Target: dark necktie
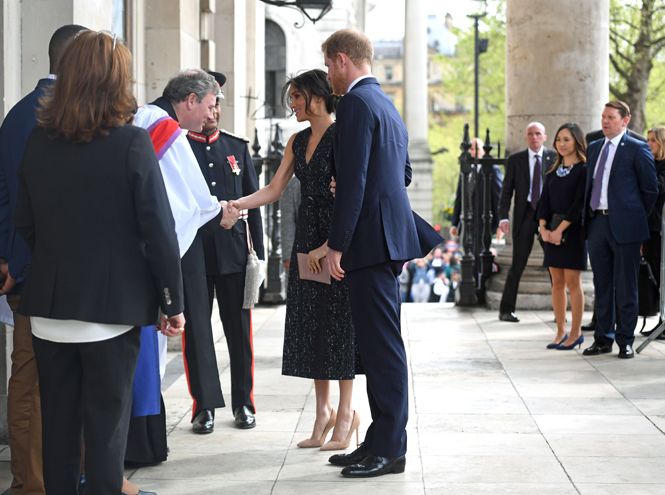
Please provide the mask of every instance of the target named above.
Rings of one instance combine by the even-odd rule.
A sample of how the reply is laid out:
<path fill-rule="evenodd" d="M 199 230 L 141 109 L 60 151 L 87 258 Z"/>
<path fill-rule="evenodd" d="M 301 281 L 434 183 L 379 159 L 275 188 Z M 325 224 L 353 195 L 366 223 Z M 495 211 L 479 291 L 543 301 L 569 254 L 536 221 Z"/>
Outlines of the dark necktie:
<path fill-rule="evenodd" d="M 608 142 L 603 150 L 601 155 L 593 184 L 592 193 L 590 203 L 590 207 L 593 212 L 599 207 L 602 188 L 603 177 L 607 159 L 609 152 L 609 148 L 612 142 Z"/>
<path fill-rule="evenodd" d="M 541 193 L 540 194 L 541 174 L 541 163 L 539 155 L 535 155 L 536 162 L 534 168 L 532 184 L 531 195 L 531 205 L 534 210 L 536 210 L 538 201 L 539 201 Z"/>

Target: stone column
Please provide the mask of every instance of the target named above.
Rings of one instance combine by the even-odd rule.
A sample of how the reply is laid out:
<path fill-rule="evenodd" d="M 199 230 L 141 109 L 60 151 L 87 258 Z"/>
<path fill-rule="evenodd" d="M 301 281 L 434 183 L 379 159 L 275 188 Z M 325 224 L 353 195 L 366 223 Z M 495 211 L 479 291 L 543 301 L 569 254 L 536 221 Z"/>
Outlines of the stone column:
<path fill-rule="evenodd" d="M 145 0 L 145 60 L 146 100 L 150 102 L 160 96 L 168 80 L 179 70 L 189 68 L 200 67 L 201 57 L 200 32 L 200 17 L 199 2 L 193 2 L 185 0 Z"/>
<path fill-rule="evenodd" d="M 585 133 L 600 128 L 600 116 L 609 93 L 609 0 L 506 0 L 506 141 L 509 152 L 516 152 L 525 147 L 525 127 L 532 121 L 542 122 L 549 137 L 545 145 L 551 147 L 556 131 L 561 124 L 568 122 L 578 122 Z M 542 251 L 537 241 L 520 284 L 517 307 L 524 309 L 542 309 L 551 307 L 551 291 L 547 273 L 542 266 Z M 496 258 L 502 273 L 491 282 L 487 305 L 497 310 L 506 275 L 512 256 L 512 245 L 508 245 Z M 590 271 L 582 275 L 588 310 L 593 304 L 593 290 Z"/>
<path fill-rule="evenodd" d="M 244 134 L 246 127 L 246 106 L 247 100 L 240 96 L 247 96 L 247 40 L 246 36 L 247 24 L 247 9 L 246 2 L 252 0 L 217 0 L 217 10 L 215 14 L 216 60 L 216 70 L 225 74 L 227 79 L 224 89 L 225 97 L 220 104 L 221 113 L 219 123 L 219 127 L 229 131 Z"/>
<path fill-rule="evenodd" d="M 548 138 L 546 145 L 551 147 L 556 129 L 562 124 L 568 122 L 578 122 L 585 133 L 600 128 L 600 117 L 605 103 L 609 97 L 609 0 L 506 0 L 506 144 L 511 153 L 525 147 L 524 137 L 527 123 L 535 120 L 541 122 L 547 130 Z"/>
<path fill-rule="evenodd" d="M 409 136 L 409 152 L 413 176 L 412 184 L 407 189 L 413 210 L 429 222 L 432 218 L 432 178 L 433 164 L 428 142 L 428 104 L 427 13 L 425 0 L 405 0 L 406 15 L 404 45 L 404 107 L 403 112 L 404 120 Z"/>

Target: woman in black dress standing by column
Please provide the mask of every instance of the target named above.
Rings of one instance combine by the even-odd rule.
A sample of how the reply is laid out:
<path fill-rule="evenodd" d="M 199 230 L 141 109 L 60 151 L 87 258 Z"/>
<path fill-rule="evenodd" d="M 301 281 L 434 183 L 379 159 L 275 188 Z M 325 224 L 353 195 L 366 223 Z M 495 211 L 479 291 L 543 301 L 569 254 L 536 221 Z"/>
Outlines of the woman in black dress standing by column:
<path fill-rule="evenodd" d="M 586 143 L 581 128 L 576 123 L 566 123 L 559 128 L 555 136 L 554 142 L 558 157 L 554 166 L 548 171 L 537 213 L 539 224 L 539 230 L 544 242 L 544 266 L 549 268 L 552 279 L 552 301 L 557 324 L 557 335 L 553 342 L 547 345 L 548 349 L 569 350 L 585 341 L 581 331 L 581 323 L 584 307 L 584 297 L 581 281 L 581 271 L 587 269 L 587 247 L 583 228 L 584 212 L 584 199 L 586 180 Z M 566 334 L 565 325 L 567 300 L 566 295 L 566 286 L 570 294 L 572 318 L 570 337 Z"/>

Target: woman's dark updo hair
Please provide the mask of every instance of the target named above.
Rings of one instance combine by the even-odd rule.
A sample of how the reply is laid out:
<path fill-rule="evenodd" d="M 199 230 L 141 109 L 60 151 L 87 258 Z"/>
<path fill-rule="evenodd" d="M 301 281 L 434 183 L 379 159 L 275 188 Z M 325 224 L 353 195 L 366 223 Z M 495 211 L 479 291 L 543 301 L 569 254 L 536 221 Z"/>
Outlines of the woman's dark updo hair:
<path fill-rule="evenodd" d="M 289 91 L 292 86 L 302 92 L 305 98 L 305 110 L 306 114 L 310 114 L 310 99 L 316 97 L 325 99 L 326 110 L 329 114 L 334 113 L 340 98 L 333 94 L 331 83 L 327 79 L 327 75 L 325 71 L 318 69 L 314 69 L 289 78 L 283 88 L 281 96 L 282 105 L 287 111 L 290 110 L 289 99 Z"/>

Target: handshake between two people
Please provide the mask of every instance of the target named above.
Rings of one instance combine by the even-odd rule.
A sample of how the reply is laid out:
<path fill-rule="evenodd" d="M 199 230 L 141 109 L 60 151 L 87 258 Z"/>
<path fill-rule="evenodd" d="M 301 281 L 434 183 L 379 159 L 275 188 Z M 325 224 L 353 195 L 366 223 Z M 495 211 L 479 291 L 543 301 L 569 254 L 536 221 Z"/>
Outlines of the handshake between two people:
<path fill-rule="evenodd" d="M 237 202 L 232 200 L 233 201 L 220 201 L 221 208 L 223 215 L 220 225 L 225 229 L 231 229 L 238 220 L 240 216 L 241 210 Z"/>

